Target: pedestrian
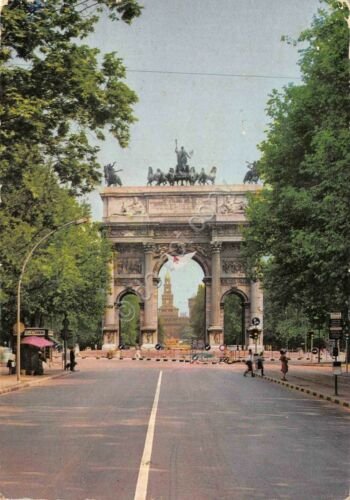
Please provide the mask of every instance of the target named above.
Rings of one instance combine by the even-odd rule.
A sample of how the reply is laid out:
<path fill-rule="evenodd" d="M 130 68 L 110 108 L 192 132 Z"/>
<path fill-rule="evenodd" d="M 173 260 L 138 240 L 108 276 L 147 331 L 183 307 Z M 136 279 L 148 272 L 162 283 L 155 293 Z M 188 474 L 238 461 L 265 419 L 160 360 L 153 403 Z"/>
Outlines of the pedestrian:
<path fill-rule="evenodd" d="M 15 372 L 15 357 L 13 353 L 12 352 L 9 356 L 7 363 L 7 367 L 9 370 L 9 375 L 14 374 Z"/>
<path fill-rule="evenodd" d="M 255 376 L 253 370 L 253 363 L 254 357 L 252 351 L 252 349 L 249 349 L 248 354 L 248 355 L 245 362 L 247 366 L 247 367 L 243 375 L 245 376 L 249 373 L 251 373 L 252 378 L 253 377 Z"/>
<path fill-rule="evenodd" d="M 69 365 L 70 371 L 75 371 L 75 364 L 76 366 L 75 357 L 75 353 L 73 348 L 71 348 L 70 351 L 70 361 Z"/>
<path fill-rule="evenodd" d="M 261 352 L 258 356 L 256 362 L 256 369 L 261 371 L 261 376 L 264 376 L 264 363 L 263 352 Z"/>
<path fill-rule="evenodd" d="M 282 350 L 280 350 L 280 354 L 281 354 L 280 358 L 281 364 L 282 380 L 284 381 L 288 380 L 286 378 L 286 374 L 288 371 L 288 359 L 286 355 L 286 351 Z"/>

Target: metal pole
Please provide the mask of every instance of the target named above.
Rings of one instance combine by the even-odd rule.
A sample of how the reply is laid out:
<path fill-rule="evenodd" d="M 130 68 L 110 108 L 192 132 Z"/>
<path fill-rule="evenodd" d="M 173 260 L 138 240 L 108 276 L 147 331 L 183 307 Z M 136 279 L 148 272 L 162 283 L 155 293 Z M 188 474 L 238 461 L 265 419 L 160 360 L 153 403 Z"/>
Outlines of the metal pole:
<path fill-rule="evenodd" d="M 90 220 L 87 218 L 81 218 L 81 219 L 70 221 L 66 223 L 51 231 L 41 238 L 32 248 L 26 256 L 22 266 L 19 278 L 17 290 L 17 324 L 16 328 L 17 338 L 16 366 L 17 381 L 20 381 L 21 360 L 20 345 L 21 336 L 20 331 L 20 318 L 21 296 L 21 285 L 24 273 L 27 265 L 35 250 L 46 240 L 53 234 L 62 229 L 68 226 L 73 225 L 77 225 L 85 223 Z"/>
<path fill-rule="evenodd" d="M 307 355 L 307 344 L 308 334 L 306 331 L 305 336 L 305 350 L 304 354 L 306 358 Z"/>
<path fill-rule="evenodd" d="M 338 375 L 335 375 L 335 395 L 338 396 Z"/>
<path fill-rule="evenodd" d="M 67 342 L 66 335 L 67 335 L 65 332 L 64 341 L 64 370 L 68 369 L 67 368 Z"/>
<path fill-rule="evenodd" d="M 348 373 L 348 361 L 349 363 L 348 348 L 349 335 L 348 332 L 345 336 L 345 355 L 346 369 L 346 373 Z"/>
<path fill-rule="evenodd" d="M 319 343 L 318 348 L 318 363 L 320 363 L 320 352 L 321 354 L 320 347 L 320 327 L 318 327 L 318 345 Z"/>

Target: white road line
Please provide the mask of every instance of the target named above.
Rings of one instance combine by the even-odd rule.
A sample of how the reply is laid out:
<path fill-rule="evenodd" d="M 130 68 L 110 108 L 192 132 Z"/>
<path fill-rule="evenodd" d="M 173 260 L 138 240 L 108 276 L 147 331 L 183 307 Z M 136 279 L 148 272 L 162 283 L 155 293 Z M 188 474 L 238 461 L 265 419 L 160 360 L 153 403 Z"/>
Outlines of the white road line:
<path fill-rule="evenodd" d="M 159 377 L 152 409 L 149 421 L 143 454 L 141 461 L 139 473 L 135 493 L 134 500 L 146 500 L 148 482 L 149 472 L 150 467 L 152 450 L 154 433 L 156 416 L 160 392 L 161 381 L 162 377 L 162 371 L 160 371 Z"/>

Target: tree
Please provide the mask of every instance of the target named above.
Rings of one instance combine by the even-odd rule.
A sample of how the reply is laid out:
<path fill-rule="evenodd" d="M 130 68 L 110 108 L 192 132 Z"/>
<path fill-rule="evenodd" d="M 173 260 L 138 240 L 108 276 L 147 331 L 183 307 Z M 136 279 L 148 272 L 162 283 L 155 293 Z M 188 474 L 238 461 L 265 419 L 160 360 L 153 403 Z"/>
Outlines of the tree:
<path fill-rule="evenodd" d="M 274 91 L 269 99 L 267 111 L 270 119 L 266 140 L 260 145 L 262 155 L 257 165 L 258 175 L 264 182 L 264 189 L 251 199 L 247 214 L 250 225 L 245 233 L 245 260 L 253 275 L 263 277 L 264 288 L 269 291 L 270 300 L 283 309 L 292 304 L 307 314 L 310 319 L 316 315 L 320 318 L 324 318 L 328 310 L 342 308 L 348 296 L 348 268 L 350 261 L 350 217 L 349 196 L 350 174 L 349 89 L 348 32 L 346 21 L 348 10 L 343 3 L 332 0 L 326 0 L 327 8 L 319 11 L 310 28 L 303 32 L 297 40 L 305 45 L 300 51 L 300 64 L 303 80 L 301 85 L 290 85 L 281 92 Z M 266 262 L 264 256 L 270 257 Z"/>
<path fill-rule="evenodd" d="M 198 286 L 197 293 L 195 299 L 194 304 L 190 311 L 190 324 L 193 331 L 194 337 L 198 340 L 203 340 L 205 337 L 206 328 L 205 309 L 205 287 L 202 283 Z"/>
<path fill-rule="evenodd" d="M 88 224 L 83 226 L 67 228 L 54 234 L 41 246 L 36 250 L 29 262 L 23 277 L 22 288 L 21 312 L 22 320 L 27 326 L 42 326 L 49 327 L 57 331 L 61 330 L 63 316 L 67 315 L 75 335 L 82 338 L 101 334 L 100 319 L 103 313 L 108 280 L 107 263 L 110 258 L 110 245 L 100 230 L 99 224 Z M 20 269 L 28 252 L 38 240 L 51 230 L 44 227 L 39 228 L 31 225 L 30 221 L 23 220 L 12 225 L 12 218 L 0 219 L 2 224 L 7 230 L 2 232 L 3 237 L 1 242 L 2 282 L 2 330 L 7 333 L 6 340 L 16 317 L 16 293 Z M 63 189 L 47 180 L 41 189 L 50 186 L 50 197 L 54 197 L 55 203 L 48 201 L 45 205 L 47 217 L 51 217 L 58 228 L 68 220 L 77 220 L 88 213 L 88 208 L 80 205 Z M 38 174 L 32 179 L 33 184 L 42 180 Z M 11 204 L 16 201 L 6 200 Z M 21 191 L 17 196 L 21 199 Z M 13 232 L 9 231 L 13 226 Z"/>
<path fill-rule="evenodd" d="M 101 12 L 107 12 L 112 19 L 130 23 L 142 10 L 136 0 L 123 0 L 116 2 L 108 0 L 49 0 L 32 2 L 28 0 L 10 0 L 7 7 L 2 8 L 1 27 L 0 68 L 1 87 L 0 92 L 0 183 L 1 187 L 0 222 L 1 239 L 0 251 L 2 290 L 1 294 L 3 331 L 8 333 L 15 316 L 15 293 L 21 266 L 28 249 L 45 233 L 67 222 L 88 214 L 88 207 L 77 203 L 74 196 L 90 191 L 100 180 L 100 166 L 97 160 L 98 143 L 104 139 L 106 133 L 111 133 L 123 148 L 129 141 L 129 128 L 135 119 L 131 110 L 137 96 L 124 84 L 125 68 L 115 53 L 101 55 L 98 50 L 82 42 L 92 32 Z M 106 283 L 106 263 L 110 251 L 97 225 L 88 229 L 81 228 L 58 234 L 34 255 L 26 273 L 23 290 L 23 317 L 27 324 L 44 324 L 50 316 L 50 324 L 60 330 L 63 311 L 69 315 L 70 324 L 78 336 L 96 335 L 100 330 L 99 319 L 102 315 Z M 73 234 L 80 237 L 72 240 Z"/>
<path fill-rule="evenodd" d="M 236 345 L 242 344 L 242 340 L 244 339 L 244 335 L 242 332 L 242 300 L 238 296 L 234 294 L 230 294 L 225 298 L 224 307 L 224 342 L 229 345 L 238 344 Z"/>
<path fill-rule="evenodd" d="M 139 317 L 140 313 L 140 309 L 139 300 L 137 296 L 131 293 L 124 296 L 122 300 L 122 305 L 120 306 L 121 332 L 121 340 L 123 344 L 134 346 L 138 343 L 139 339 L 140 325 Z"/>
<path fill-rule="evenodd" d="M 45 164 L 54 170 L 61 182 L 68 186 L 73 194 L 90 191 L 100 179 L 99 166 L 97 159 L 98 146 L 89 144 L 88 134 L 94 134 L 96 141 L 103 140 L 107 130 L 116 138 L 122 147 L 127 145 L 129 138 L 129 126 L 134 120 L 131 107 L 136 101 L 136 95 L 124 83 L 125 69 L 120 58 L 114 53 L 106 54 L 101 58 L 98 50 L 80 42 L 93 31 L 100 12 L 106 9 L 115 20 L 118 14 L 128 23 L 141 12 L 136 0 L 126 0 L 121 2 L 78 0 L 47 0 L 36 9 L 26 0 L 12 0 L 2 13 L 2 43 L 0 49 L 1 102 L 0 115 L 2 126 L 0 132 L 1 153 L 0 162 L 0 179 L 5 187 L 17 188 L 21 183 L 30 163 Z"/>

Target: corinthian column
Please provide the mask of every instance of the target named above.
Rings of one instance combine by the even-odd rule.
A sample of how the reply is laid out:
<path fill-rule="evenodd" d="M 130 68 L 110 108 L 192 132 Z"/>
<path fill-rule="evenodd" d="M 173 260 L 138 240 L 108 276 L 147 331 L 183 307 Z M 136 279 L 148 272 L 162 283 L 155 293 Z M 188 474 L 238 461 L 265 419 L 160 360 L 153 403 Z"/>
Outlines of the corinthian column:
<path fill-rule="evenodd" d="M 156 328 L 155 322 L 157 318 L 157 314 L 154 310 L 154 303 L 153 266 L 153 257 L 154 245 L 147 243 L 144 246 L 144 295 L 144 324 L 141 329 L 142 335 L 142 344 L 153 345 L 156 343 Z"/>
<path fill-rule="evenodd" d="M 209 339 L 210 345 L 217 346 L 223 343 L 223 328 L 221 324 L 220 317 L 221 280 L 221 257 L 220 253 L 221 249 L 221 242 L 213 242 L 211 245 L 212 256 L 211 269 L 212 267 L 211 276 L 211 311 L 209 333 Z"/>
<path fill-rule="evenodd" d="M 104 322 L 104 344 L 112 344 L 116 347 L 119 341 L 118 336 L 118 326 L 116 319 L 115 309 L 114 304 L 115 300 L 114 281 L 114 261 L 113 256 L 108 265 L 109 275 L 109 289 L 107 293 L 107 304 L 105 309 Z"/>

